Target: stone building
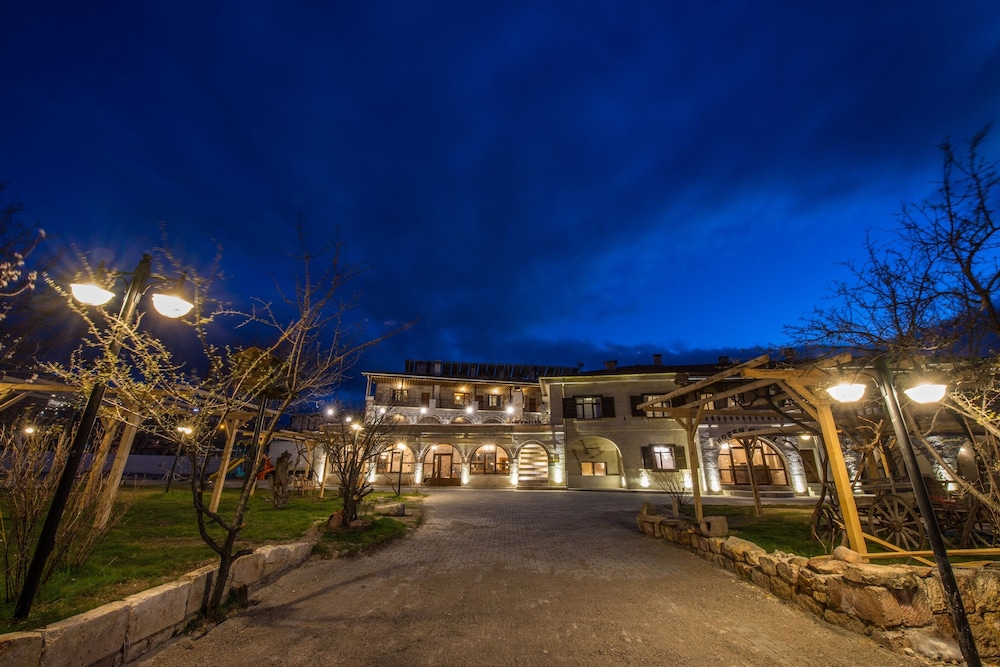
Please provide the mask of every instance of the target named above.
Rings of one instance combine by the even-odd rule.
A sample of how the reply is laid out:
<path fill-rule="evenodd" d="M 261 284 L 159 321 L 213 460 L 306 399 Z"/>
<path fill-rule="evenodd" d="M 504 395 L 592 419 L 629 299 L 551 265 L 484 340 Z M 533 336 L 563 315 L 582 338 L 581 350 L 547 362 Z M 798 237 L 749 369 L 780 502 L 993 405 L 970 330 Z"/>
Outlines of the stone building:
<path fill-rule="evenodd" d="M 402 476 L 405 482 L 441 486 L 466 486 L 476 488 L 565 488 L 563 465 L 565 455 L 562 429 L 552 424 L 538 379 L 547 375 L 570 376 L 578 369 L 564 367 L 460 362 L 407 360 L 404 372 L 364 372 L 367 382 L 365 408 L 368 415 L 390 410 L 395 422 L 390 431 L 398 446 L 383 455 L 377 465 L 376 476 Z"/>
<path fill-rule="evenodd" d="M 750 470 L 761 493 L 774 496 L 805 495 L 818 481 L 815 443 L 806 437 L 786 436 L 758 439 L 751 448 L 753 466 L 748 465 L 745 443 L 733 434 L 761 427 L 761 421 L 774 421 L 741 407 L 749 398 L 733 391 L 723 380 L 696 390 L 698 399 L 719 395 L 700 416 L 693 447 L 681 422 L 662 411 L 638 409 L 640 404 L 715 375 L 732 364 L 727 359 L 708 365 L 664 366 L 661 355 L 653 355 L 652 364 L 623 367 L 609 361 L 602 370 L 583 372 L 574 367 L 407 360 L 404 372 L 367 372 L 366 412 L 391 410 L 399 423 L 391 428 L 400 445 L 379 460 L 377 475 L 402 475 L 407 482 L 475 487 L 604 489 L 691 488 L 696 481 L 702 494 L 743 494 L 751 492 Z M 682 408 L 692 401 L 690 395 L 671 400 L 671 406 Z"/>

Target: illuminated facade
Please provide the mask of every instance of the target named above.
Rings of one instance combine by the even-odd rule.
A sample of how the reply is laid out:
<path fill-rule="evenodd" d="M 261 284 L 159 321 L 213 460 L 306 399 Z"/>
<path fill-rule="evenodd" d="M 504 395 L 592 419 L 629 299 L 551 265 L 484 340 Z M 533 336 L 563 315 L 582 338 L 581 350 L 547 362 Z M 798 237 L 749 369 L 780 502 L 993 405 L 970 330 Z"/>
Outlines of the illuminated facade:
<path fill-rule="evenodd" d="M 660 355 L 654 355 L 652 364 L 619 368 L 613 361 L 600 371 L 580 372 L 579 368 L 408 360 L 404 372 L 367 372 L 366 411 L 390 410 L 395 418 L 391 434 L 398 442 L 397 449 L 383 454 L 376 475 L 402 477 L 407 483 L 478 488 L 670 489 L 689 488 L 696 482 L 703 494 L 745 494 L 755 485 L 766 496 L 806 495 L 819 482 L 815 444 L 806 437 L 786 436 L 754 440 L 749 464 L 745 443 L 733 434 L 758 428 L 770 417 L 735 415 L 728 409 L 745 399 L 738 394 L 710 402 L 700 419 L 693 448 L 679 422 L 663 411 L 638 409 L 639 404 L 716 374 L 730 362 L 721 359 L 719 365 L 663 366 Z M 725 386 L 709 385 L 696 392 L 699 399 L 727 393 Z M 691 395 L 670 402 L 672 407 L 687 406 Z M 698 457 L 697 479 L 692 478 L 692 457 Z"/>
<path fill-rule="evenodd" d="M 640 410 L 638 406 L 652 398 L 680 392 L 685 386 L 698 387 L 700 380 L 714 376 L 730 362 L 722 358 L 719 365 L 663 366 L 660 355 L 654 355 L 652 365 L 621 367 L 610 361 L 603 370 L 540 378 L 544 400 L 552 406 L 550 418 L 554 427 L 562 427 L 566 444 L 566 472 L 568 488 L 676 490 L 678 483 L 689 490 L 696 481 L 702 494 L 749 494 L 754 482 L 764 496 L 806 495 L 820 482 L 814 442 L 809 438 L 790 436 L 755 439 L 751 466 L 743 442 L 737 437 L 740 432 L 759 429 L 764 423 L 774 421 L 773 417 L 759 417 L 732 409 L 748 398 L 740 394 L 708 402 L 699 420 L 693 448 L 688 442 L 687 434 L 681 424 L 661 409 Z M 724 383 L 713 383 L 670 400 L 671 408 L 693 408 L 694 403 L 730 393 Z M 698 457 L 698 480 L 692 479 L 692 457 Z"/>
<path fill-rule="evenodd" d="M 440 486 L 464 486 L 476 488 L 566 488 L 564 469 L 564 443 L 562 429 L 550 424 L 548 407 L 542 396 L 538 378 L 547 374 L 571 375 L 577 368 L 507 364 L 408 360 L 404 372 L 367 372 L 366 412 L 390 411 L 395 421 L 390 433 L 399 443 L 396 451 L 386 453 L 379 462 L 376 474 L 386 476 L 401 475 L 407 483 Z"/>

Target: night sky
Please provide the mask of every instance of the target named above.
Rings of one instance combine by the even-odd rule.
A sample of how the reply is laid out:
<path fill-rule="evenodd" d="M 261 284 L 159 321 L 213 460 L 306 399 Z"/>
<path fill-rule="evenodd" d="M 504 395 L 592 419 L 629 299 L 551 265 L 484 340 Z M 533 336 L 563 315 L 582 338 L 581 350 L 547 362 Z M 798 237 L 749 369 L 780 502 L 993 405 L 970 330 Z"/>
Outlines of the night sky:
<path fill-rule="evenodd" d="M 605 359 L 647 364 L 657 352 L 669 363 L 715 362 L 717 356 L 784 342 L 783 328 L 823 303 L 832 281 L 847 276 L 839 263 L 862 256 L 866 229 L 890 230 L 902 203 L 932 197 L 941 162 L 937 144 L 950 137 L 959 144 L 1000 115 L 1000 2 L 538 2 L 47 2 L 7 2 L 0 16 L 3 103 L 0 107 L 0 179 L 27 208 L 23 220 L 45 227 L 51 248 L 77 248 L 127 267 L 160 241 L 161 222 L 177 248 L 208 260 L 214 238 L 224 246 L 224 267 L 232 276 L 218 296 L 237 302 L 268 295 L 272 278 L 288 276 L 281 250 L 295 250 L 294 225 L 302 220 L 317 245 L 339 228 L 351 259 L 371 266 L 355 284 L 371 335 L 417 317 L 420 324 L 366 355 L 356 370 L 402 370 L 405 358 L 600 366 Z M 988 141 L 987 153 L 1000 158 L 999 128 Z"/>

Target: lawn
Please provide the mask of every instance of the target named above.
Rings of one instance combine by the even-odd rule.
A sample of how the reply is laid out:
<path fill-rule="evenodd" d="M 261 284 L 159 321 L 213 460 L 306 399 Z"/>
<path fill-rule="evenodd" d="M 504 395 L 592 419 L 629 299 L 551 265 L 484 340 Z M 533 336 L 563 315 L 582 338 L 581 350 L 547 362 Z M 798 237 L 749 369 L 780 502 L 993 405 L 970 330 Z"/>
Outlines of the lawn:
<path fill-rule="evenodd" d="M 771 505 L 764 506 L 762 518 L 754 517 L 754 508 L 750 506 L 713 505 L 704 507 L 706 515 L 725 516 L 729 527 L 729 534 L 753 542 L 768 552 L 779 551 L 806 557 L 822 555 L 826 553 L 822 545 L 811 538 L 811 518 L 813 507 Z"/>
<path fill-rule="evenodd" d="M 33 605 L 30 619 L 14 628 L 7 627 L 6 631 L 38 627 L 170 581 L 182 574 L 204 565 L 216 562 L 217 557 L 199 536 L 190 493 L 187 489 L 174 489 L 168 494 L 161 488 L 122 489 L 121 495 L 131 504 L 122 522 L 114 528 L 83 568 L 74 572 L 57 571 L 42 588 Z M 314 496 L 292 496 L 285 508 L 276 511 L 271 505 L 269 495 L 265 490 L 251 498 L 245 517 L 246 525 L 237 549 L 296 540 L 300 538 L 317 522 L 326 520 L 340 505 L 339 498 L 328 496 L 323 501 Z M 238 489 L 227 489 L 223 494 L 220 510 L 223 516 L 229 515 L 238 497 Z M 13 601 L 6 601 L 0 611 L 7 620 L 13 615 Z"/>

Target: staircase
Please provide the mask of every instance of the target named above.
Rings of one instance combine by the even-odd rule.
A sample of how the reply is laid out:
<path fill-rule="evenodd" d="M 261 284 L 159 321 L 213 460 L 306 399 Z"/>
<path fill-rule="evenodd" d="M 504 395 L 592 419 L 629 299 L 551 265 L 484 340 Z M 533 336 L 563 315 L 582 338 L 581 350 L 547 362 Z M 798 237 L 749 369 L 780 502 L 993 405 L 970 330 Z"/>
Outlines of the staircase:
<path fill-rule="evenodd" d="M 544 489 L 549 488 L 548 481 L 548 461 L 545 452 L 539 445 L 527 445 L 520 453 L 518 459 L 518 489 Z"/>

